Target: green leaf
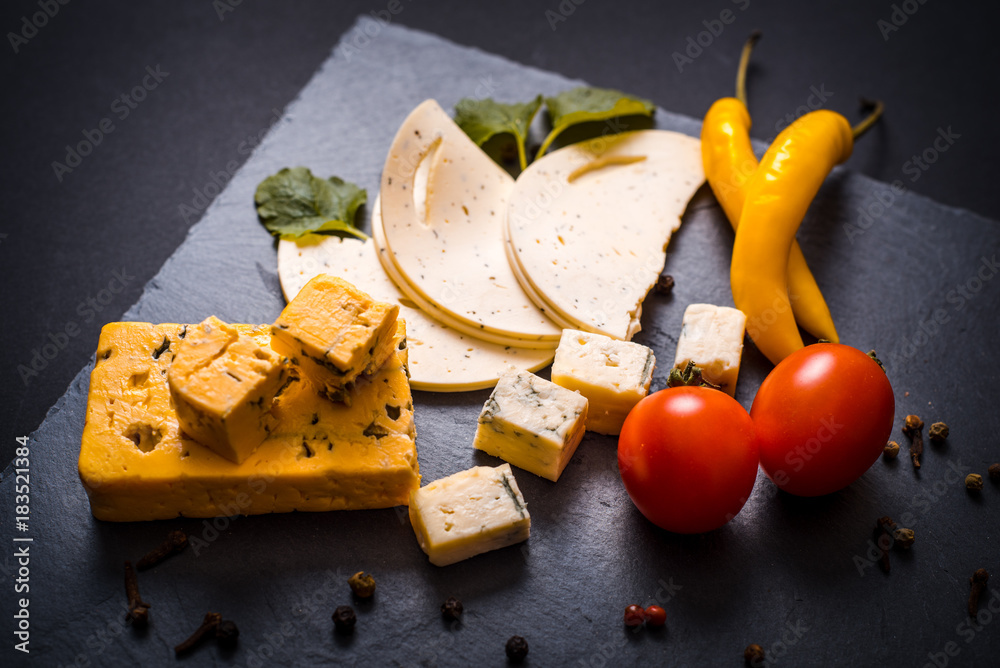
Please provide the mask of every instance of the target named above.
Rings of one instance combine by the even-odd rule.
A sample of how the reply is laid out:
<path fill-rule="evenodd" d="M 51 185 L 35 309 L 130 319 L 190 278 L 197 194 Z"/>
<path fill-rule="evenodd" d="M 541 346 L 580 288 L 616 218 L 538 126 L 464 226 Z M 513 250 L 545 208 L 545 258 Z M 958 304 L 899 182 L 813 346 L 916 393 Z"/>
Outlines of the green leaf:
<path fill-rule="evenodd" d="M 542 103 L 542 96 L 538 95 L 532 102 L 509 104 L 496 102 L 490 98 L 479 100 L 471 98 L 462 98 L 455 107 L 455 123 L 481 148 L 488 140 L 497 135 L 511 134 L 516 142 L 521 170 L 525 169 L 527 164 L 525 146 L 531 122 Z"/>
<path fill-rule="evenodd" d="M 277 173 L 268 177 L 258 185 L 254 198 L 260 220 L 271 233 L 285 239 L 296 239 L 308 233 L 329 234 L 348 234 L 364 239 L 368 237 L 353 224 L 357 209 L 366 202 L 367 194 L 365 190 L 334 176 L 326 180 L 314 176 L 307 167 L 283 168 Z"/>
<path fill-rule="evenodd" d="M 628 96 L 618 90 L 584 87 L 579 87 L 561 93 L 545 100 L 552 128 L 536 155 L 536 159 L 544 154 L 558 135 L 567 128 L 581 123 L 607 120 L 615 117 L 640 115 L 652 117 L 656 107 L 651 101 Z"/>

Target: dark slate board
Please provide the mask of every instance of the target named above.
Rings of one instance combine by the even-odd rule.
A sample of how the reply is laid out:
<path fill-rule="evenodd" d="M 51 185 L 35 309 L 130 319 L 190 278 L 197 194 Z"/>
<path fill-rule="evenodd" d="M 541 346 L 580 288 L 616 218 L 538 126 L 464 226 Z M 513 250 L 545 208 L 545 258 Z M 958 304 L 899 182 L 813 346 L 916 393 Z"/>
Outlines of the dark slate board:
<path fill-rule="evenodd" d="M 239 648 L 226 653 L 209 643 L 184 661 L 192 665 L 503 665 L 503 642 L 514 633 L 529 638 L 529 665 L 620 666 L 645 661 L 683 665 L 740 665 L 747 643 L 763 644 L 775 665 L 922 665 L 951 651 L 950 665 L 983 665 L 1000 650 L 1000 590 L 984 600 L 983 627 L 972 627 L 964 616 L 969 574 L 979 566 L 1000 572 L 997 530 L 1000 487 L 989 483 L 979 498 L 967 494 L 956 472 L 981 471 L 998 458 L 994 337 L 999 328 L 995 259 L 1000 246 L 997 223 L 906 193 L 878 211 L 888 186 L 840 169 L 826 182 L 800 233 L 800 241 L 829 300 L 845 343 L 879 350 L 896 391 L 898 428 L 907 412 L 951 423 L 949 444 L 928 449 L 921 475 L 915 475 L 904 455 L 896 463 L 877 462 L 863 478 L 840 493 L 809 501 L 784 495 L 760 475 L 753 496 L 735 521 L 707 535 L 684 537 L 657 530 L 632 507 L 615 470 L 615 439 L 589 434 L 557 485 L 520 471 L 517 478 L 534 516 L 530 541 L 445 568 L 431 566 L 416 544 L 404 509 L 116 524 L 94 521 L 75 471 L 90 368 L 83 369 L 31 439 L 31 525 L 24 535 L 13 528 L 14 472 L 8 467 L 2 484 L 3 536 L 30 536 L 30 656 L 40 665 L 175 665 L 171 649 L 212 609 L 240 623 Z M 337 48 L 128 313 L 127 320 L 199 321 L 211 313 L 230 321 L 271 322 L 282 306 L 272 240 L 255 219 L 251 196 L 258 180 L 284 166 L 301 164 L 358 182 L 374 196 L 385 152 L 399 123 L 416 103 L 433 96 L 447 109 L 465 95 L 517 100 L 579 84 L 402 27 L 382 27 L 362 18 L 340 44 L 368 43 L 350 52 Z M 712 196 L 702 189 L 669 249 L 667 269 L 678 281 L 672 297 L 650 296 L 637 340 L 654 348 L 664 367 L 672 357 L 683 309 L 695 300 L 729 305 L 728 262 L 733 236 Z M 425 482 L 494 459 L 471 449 L 475 420 L 488 392 L 442 395 L 415 395 L 420 465 Z M 142 554 L 176 527 L 208 543 L 141 575 L 142 594 L 152 605 L 152 626 L 143 634 L 125 626 L 121 563 Z M 886 513 L 916 530 L 918 542 L 909 553 L 893 553 L 893 573 L 886 577 L 865 558 L 873 519 Z M 353 639 L 333 636 L 330 614 L 336 605 L 353 603 L 345 579 L 360 568 L 375 573 L 379 589 L 373 603 L 356 604 L 360 623 Z M 669 615 L 666 630 L 630 632 L 620 622 L 627 603 L 663 603 Z M 770 365 L 748 344 L 737 397 L 747 407 Z M 451 594 L 465 601 L 465 620 L 454 628 L 441 620 L 437 607 Z M 659 111 L 657 127 L 698 134 L 699 121 Z M 8 592 L 1 599 L 8 628 L 17 597 Z M 8 578 L 17 571 L 10 547 L 0 563 Z M 20 653 L 5 648 L 3 663 L 27 664 Z M 874 214 L 861 235 L 855 228 L 861 210 Z"/>

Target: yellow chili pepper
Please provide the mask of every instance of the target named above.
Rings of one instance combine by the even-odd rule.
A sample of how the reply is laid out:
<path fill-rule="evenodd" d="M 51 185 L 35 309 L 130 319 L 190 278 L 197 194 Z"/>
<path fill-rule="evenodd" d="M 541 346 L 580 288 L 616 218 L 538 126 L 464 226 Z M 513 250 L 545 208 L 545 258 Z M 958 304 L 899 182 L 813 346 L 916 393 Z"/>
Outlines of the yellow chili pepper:
<path fill-rule="evenodd" d="M 841 114 L 826 110 L 813 111 L 801 117 L 780 133 L 763 157 L 758 167 L 745 186 L 745 200 L 735 238 L 731 269 L 731 284 L 735 305 L 747 315 L 747 331 L 761 352 L 776 364 L 803 345 L 793 314 L 788 292 L 788 272 L 789 254 L 799 225 L 821 185 L 834 166 L 847 160 L 852 153 L 854 139 L 870 127 L 881 114 L 882 105 L 877 103 L 872 114 L 854 129 Z"/>
<path fill-rule="evenodd" d="M 702 157 L 706 177 L 734 230 L 738 227 L 745 199 L 747 182 L 758 166 L 749 135 L 751 122 L 746 103 L 745 77 L 751 51 L 761 34 L 756 31 L 748 39 L 742 52 L 737 76 L 736 97 L 723 98 L 715 102 L 705 116 L 701 136 Z M 839 342 L 839 338 L 828 306 L 797 242 L 793 240 L 788 259 L 788 290 L 794 317 L 804 329 L 820 339 Z"/>

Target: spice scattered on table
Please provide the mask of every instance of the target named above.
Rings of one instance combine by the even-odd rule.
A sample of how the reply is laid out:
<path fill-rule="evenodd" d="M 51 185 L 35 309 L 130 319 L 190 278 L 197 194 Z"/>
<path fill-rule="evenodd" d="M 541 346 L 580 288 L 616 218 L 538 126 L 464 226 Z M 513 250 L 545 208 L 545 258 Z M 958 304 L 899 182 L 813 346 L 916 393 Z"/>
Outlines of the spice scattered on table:
<path fill-rule="evenodd" d="M 626 626 L 635 627 L 642 625 L 645 620 L 645 612 L 643 608 L 637 605 L 630 605 L 625 609 L 624 616 L 624 622 Z"/>
<path fill-rule="evenodd" d="M 894 521 L 889 516 L 884 516 L 877 519 L 875 528 L 873 532 L 873 538 L 880 552 L 879 563 L 880 568 L 885 574 L 889 574 L 891 567 L 889 556 L 889 550 L 892 546 L 894 533 L 897 527 Z"/>
<path fill-rule="evenodd" d="M 457 621 L 460 619 L 464 609 L 462 602 L 457 597 L 449 597 L 441 606 L 441 613 L 445 620 L 452 621 Z"/>
<path fill-rule="evenodd" d="M 657 280 L 654 287 L 657 293 L 666 295 L 671 294 L 675 284 L 674 278 L 670 275 L 660 275 Z"/>
<path fill-rule="evenodd" d="M 922 431 L 924 423 L 918 416 L 910 414 L 906 417 L 903 428 L 903 432 L 911 439 L 910 450 L 910 456 L 915 470 L 921 467 L 920 458 L 923 452 L 923 438 Z"/>
<path fill-rule="evenodd" d="M 915 534 L 913 530 L 908 528 L 896 528 L 893 533 L 893 538 L 894 546 L 904 549 L 909 549 L 915 543 Z"/>
<path fill-rule="evenodd" d="M 975 619 L 978 613 L 980 595 L 985 589 L 990 576 L 986 569 L 980 568 L 975 571 L 970 579 L 970 583 L 971 589 L 968 601 L 967 610 L 970 617 Z"/>
<path fill-rule="evenodd" d="M 338 633 L 345 635 L 352 634 L 357 621 L 356 615 L 353 609 L 349 606 L 344 605 L 336 608 L 332 616 L 335 628 Z"/>
<path fill-rule="evenodd" d="M 353 593 L 360 598 L 370 598 L 375 593 L 376 585 L 374 578 L 370 574 L 366 574 L 361 570 L 350 577 L 348 582 Z"/>
<path fill-rule="evenodd" d="M 186 640 L 174 647 L 175 655 L 181 655 L 193 649 L 212 633 L 213 636 L 222 619 L 221 614 L 217 613 L 209 612 L 205 616 L 201 625 Z"/>
<path fill-rule="evenodd" d="M 520 662 L 524 660 L 528 653 L 528 644 L 524 637 L 515 635 L 508 639 L 505 646 L 505 653 L 509 660 L 513 662 Z"/>
<path fill-rule="evenodd" d="M 136 569 L 140 571 L 146 570 L 158 564 L 172 555 L 182 552 L 188 545 L 188 536 L 183 530 L 176 530 L 170 532 L 164 542 L 138 560 L 136 564 Z"/>
<path fill-rule="evenodd" d="M 943 422 L 934 422 L 930 427 L 928 432 L 929 440 L 935 444 L 941 444 L 946 440 L 949 434 L 949 428 L 947 424 Z"/>
<path fill-rule="evenodd" d="M 236 624 L 230 620 L 221 620 L 215 630 L 215 636 L 220 646 L 227 648 L 231 648 L 236 645 L 239 634 L 239 630 Z"/>
<path fill-rule="evenodd" d="M 900 447 L 898 443 L 894 441 L 889 441 L 885 447 L 884 445 L 883 453 L 886 458 L 890 459 L 894 459 L 899 455 Z"/>
<path fill-rule="evenodd" d="M 994 463 L 989 466 L 988 470 L 988 474 L 990 479 L 995 482 L 1000 480 L 1000 463 Z"/>
<path fill-rule="evenodd" d="M 966 475 L 965 482 L 966 490 L 973 492 L 978 492 L 982 490 L 984 485 L 982 476 L 980 474 L 973 473 Z"/>
<path fill-rule="evenodd" d="M 759 666 L 765 661 L 765 653 L 763 648 L 758 644 L 750 644 L 745 649 L 743 654 L 746 664 L 753 666 Z"/>
<path fill-rule="evenodd" d="M 128 601 L 128 611 L 125 618 L 126 622 L 130 623 L 137 628 L 145 628 L 148 624 L 149 616 L 148 611 L 151 606 L 142 600 L 139 591 L 136 573 L 130 561 L 125 561 L 124 566 L 124 580 L 126 593 Z"/>

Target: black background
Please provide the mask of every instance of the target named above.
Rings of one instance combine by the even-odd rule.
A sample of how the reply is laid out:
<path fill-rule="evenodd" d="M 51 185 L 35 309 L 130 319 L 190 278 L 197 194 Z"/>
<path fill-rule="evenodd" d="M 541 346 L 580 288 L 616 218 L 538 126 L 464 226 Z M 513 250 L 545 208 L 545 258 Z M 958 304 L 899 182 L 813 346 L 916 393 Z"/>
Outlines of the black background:
<path fill-rule="evenodd" d="M 246 158 L 244 141 L 255 136 L 291 101 L 358 15 L 386 9 L 387 2 L 362 1 L 229 4 L 230 12 L 207 0 L 180 2 L 69 2 L 14 53 L 9 34 L 22 31 L 24 18 L 40 12 L 38 0 L 5 1 L 0 12 L 4 121 L 0 126 L 4 196 L 0 233 L 0 407 L 0 459 L 10 462 L 15 436 L 31 433 L 93 352 L 101 325 L 120 318 L 198 218 L 180 211 L 215 174 Z M 858 145 L 848 167 L 886 182 L 902 177 L 908 188 L 944 203 L 1000 219 L 995 154 L 1000 138 L 996 117 L 997 5 L 973 1 L 905 3 L 912 14 L 885 39 L 878 22 L 893 20 L 893 2 L 808 2 L 751 0 L 703 2 L 523 2 L 493 6 L 461 1 L 403 0 L 397 22 L 538 67 L 650 98 L 666 109 L 700 118 L 714 99 L 731 93 L 738 48 L 752 28 L 764 31 L 749 80 L 755 138 L 772 139 L 776 123 L 809 101 L 812 87 L 831 93 L 825 105 L 857 119 L 857 96 L 881 97 L 888 107 L 884 122 Z M 108 116 L 116 126 L 81 164 L 58 180 L 52 165 Z M 910 157 L 931 146 L 940 128 L 950 128 L 961 137 L 914 181 L 903 170 Z M 169 76 L 121 121 L 112 103 L 158 65 Z M 671 54 L 685 50 L 727 8 L 736 18 L 680 71 Z M 19 369 L 54 338 L 67 344 L 43 369 L 25 379 Z M 117 287 L 115 271 L 127 278 L 118 293 L 100 291 Z M 86 302 L 103 299 L 100 313 Z M 67 326 L 78 335 L 60 338 Z"/>

